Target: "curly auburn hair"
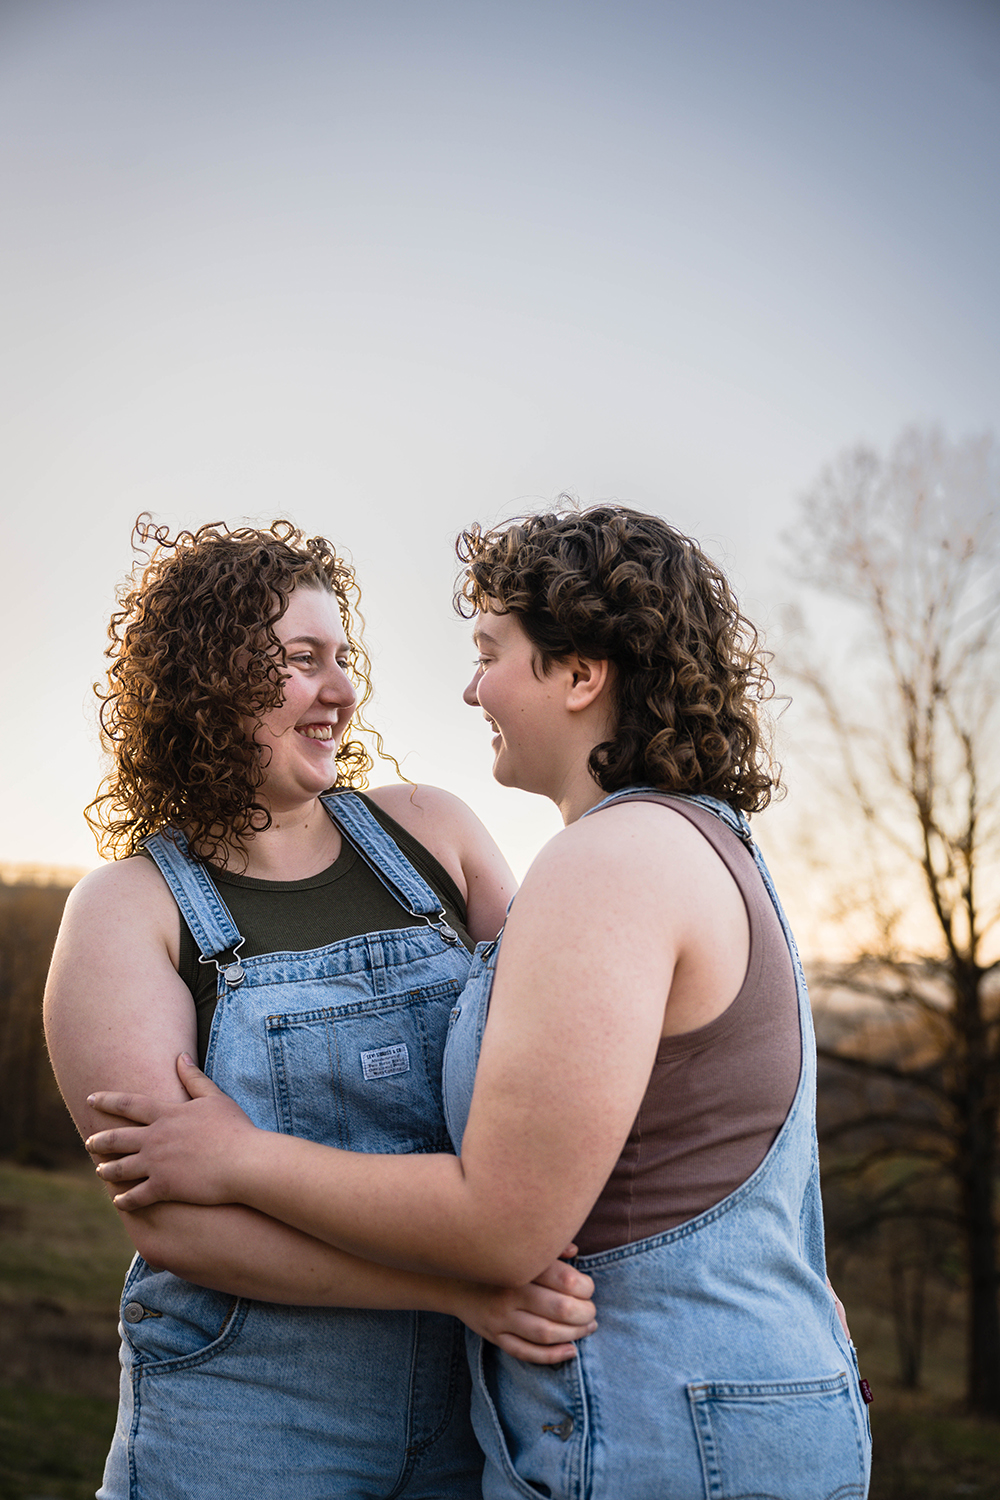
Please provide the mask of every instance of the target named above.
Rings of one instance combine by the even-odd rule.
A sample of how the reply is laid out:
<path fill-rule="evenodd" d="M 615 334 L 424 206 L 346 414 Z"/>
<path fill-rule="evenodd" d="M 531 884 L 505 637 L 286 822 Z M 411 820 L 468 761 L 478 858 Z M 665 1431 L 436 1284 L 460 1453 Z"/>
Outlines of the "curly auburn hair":
<path fill-rule="evenodd" d="M 658 518 L 619 505 L 603 505 L 524 517 L 504 527 L 485 531 L 477 525 L 461 533 L 456 550 L 467 571 L 455 592 L 456 609 L 467 617 L 480 610 L 514 614 L 537 651 L 543 673 L 572 653 L 610 661 L 615 667 L 616 734 L 592 750 L 588 769 L 607 793 L 633 784 L 651 784 L 669 792 L 709 794 L 746 813 L 764 809 L 779 783 L 760 720 L 760 706 L 774 694 L 765 653 L 753 625 L 744 617 L 723 573 L 692 540 Z"/>
<path fill-rule="evenodd" d="M 220 522 L 176 534 L 140 515 L 132 534 L 135 547 L 153 547 L 137 583 L 134 572 L 120 589 L 109 626 L 107 683 L 93 685 L 100 702 L 101 743 L 114 762 L 85 813 L 103 856 L 132 855 L 149 835 L 179 826 L 201 859 L 215 859 L 234 841 L 270 826 L 270 815 L 256 796 L 265 775 L 257 747 L 245 726 L 282 703 L 285 657 L 274 628 L 297 584 L 324 589 L 336 596 L 349 647 L 349 671 L 358 693 L 358 712 L 371 695 L 370 666 L 355 620 L 363 624 L 353 570 L 323 537 L 308 538 L 288 520 L 276 520 L 269 529 L 228 529 Z M 363 743 L 350 739 L 337 750 L 338 786 L 365 788 L 373 760 Z M 382 753 L 381 739 L 362 719 L 360 723 Z"/>

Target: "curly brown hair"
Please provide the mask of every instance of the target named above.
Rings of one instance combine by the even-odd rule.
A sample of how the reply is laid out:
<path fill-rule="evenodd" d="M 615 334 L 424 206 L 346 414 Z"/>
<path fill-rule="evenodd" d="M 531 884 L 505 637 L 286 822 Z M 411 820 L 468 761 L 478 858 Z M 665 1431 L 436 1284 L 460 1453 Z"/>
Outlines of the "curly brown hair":
<path fill-rule="evenodd" d="M 245 726 L 282 702 L 284 653 L 274 629 L 296 585 L 309 585 L 335 594 L 349 646 L 349 670 L 359 698 L 353 722 L 372 736 L 381 754 L 381 738 L 358 715 L 371 693 L 369 659 L 361 642 L 359 592 L 352 569 L 323 537 L 308 538 L 288 520 L 276 520 L 267 531 L 249 527 L 232 530 L 217 522 L 175 535 L 141 515 L 132 533 L 135 549 L 152 548 L 137 583 L 135 571 L 120 589 L 109 626 L 107 684 L 93 684 L 100 702 L 101 741 L 114 764 L 85 813 L 103 855 L 119 858 L 134 853 L 147 836 L 178 826 L 202 859 L 218 858 L 234 841 L 270 826 L 270 815 L 256 796 L 264 775 L 257 746 Z M 364 788 L 373 759 L 361 741 L 344 741 L 337 752 L 337 786 Z"/>
<path fill-rule="evenodd" d="M 743 616 L 724 575 L 694 542 L 659 518 L 621 506 L 605 504 L 525 517 L 487 532 L 477 525 L 461 533 L 456 550 L 467 571 L 456 590 L 455 607 L 467 617 L 480 610 L 515 614 L 537 651 L 543 673 L 572 653 L 610 661 L 615 666 L 615 739 L 596 745 L 589 758 L 589 770 L 607 793 L 634 784 L 651 784 L 666 791 L 712 795 L 747 813 L 763 809 L 780 783 L 761 721 L 761 705 L 774 695 L 765 653 L 754 626 Z"/>

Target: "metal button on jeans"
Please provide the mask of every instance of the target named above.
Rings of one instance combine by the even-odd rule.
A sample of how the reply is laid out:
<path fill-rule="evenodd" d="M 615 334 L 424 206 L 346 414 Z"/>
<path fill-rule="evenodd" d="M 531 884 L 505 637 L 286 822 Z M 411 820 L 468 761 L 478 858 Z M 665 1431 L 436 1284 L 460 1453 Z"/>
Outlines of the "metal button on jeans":
<path fill-rule="evenodd" d="M 567 1441 L 572 1434 L 574 1429 L 574 1422 L 572 1417 L 567 1415 L 559 1424 L 544 1424 L 542 1430 L 554 1434 L 562 1441 Z"/>
<path fill-rule="evenodd" d="M 137 1323 L 143 1319 L 145 1315 L 145 1309 L 141 1303 L 134 1301 L 130 1301 L 125 1305 L 122 1315 L 124 1320 L 129 1323 Z"/>

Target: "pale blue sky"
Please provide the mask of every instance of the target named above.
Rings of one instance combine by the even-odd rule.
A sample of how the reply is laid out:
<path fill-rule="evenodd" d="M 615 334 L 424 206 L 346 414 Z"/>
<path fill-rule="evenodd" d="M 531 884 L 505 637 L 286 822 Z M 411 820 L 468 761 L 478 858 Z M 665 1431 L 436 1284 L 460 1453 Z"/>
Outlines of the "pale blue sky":
<path fill-rule="evenodd" d="M 777 536 L 822 463 L 861 437 L 885 446 L 909 420 L 938 419 L 956 436 L 996 424 L 1000 399 L 1000 8 L 973 0 L 556 3 L 552 0 L 227 3 L 199 0 L 6 0 L 0 11 L 0 488 L 4 502 L 4 817 L 0 860 L 92 864 L 93 844 L 79 814 L 100 774 L 90 698 L 115 583 L 129 564 L 130 524 L 142 508 L 173 524 L 287 514 L 353 554 L 365 592 L 379 696 L 374 715 L 412 777 L 444 783 L 473 801 L 520 870 L 556 818 L 541 802 L 491 786 L 486 725 L 459 701 L 472 646 L 449 606 L 454 532 L 571 491 L 585 501 L 612 497 L 663 513 L 719 555 L 764 621 L 791 589 L 774 564 Z"/>

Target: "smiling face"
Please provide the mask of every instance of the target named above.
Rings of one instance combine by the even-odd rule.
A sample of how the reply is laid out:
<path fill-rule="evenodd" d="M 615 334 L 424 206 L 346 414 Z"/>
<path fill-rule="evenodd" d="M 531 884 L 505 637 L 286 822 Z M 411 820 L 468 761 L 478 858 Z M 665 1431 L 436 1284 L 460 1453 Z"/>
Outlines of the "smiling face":
<path fill-rule="evenodd" d="M 286 652 L 284 702 L 264 714 L 254 727 L 253 738 L 261 749 L 265 771 L 261 794 L 272 813 L 307 802 L 332 786 L 338 778 L 335 757 L 357 703 L 357 694 L 348 672 L 350 649 L 341 619 L 337 596 L 320 587 L 298 585 L 292 592 L 284 615 L 274 623 L 274 631 Z"/>
<path fill-rule="evenodd" d="M 561 672 L 557 662 L 547 675 L 542 669 L 535 649 L 515 615 L 484 611 L 478 615 L 473 636 L 477 654 L 477 671 L 462 696 L 467 704 L 481 707 L 494 732 L 492 743 L 495 757 L 493 775 L 501 784 L 552 796 L 550 788 L 558 761 L 557 741 L 564 714 L 559 693 Z"/>

